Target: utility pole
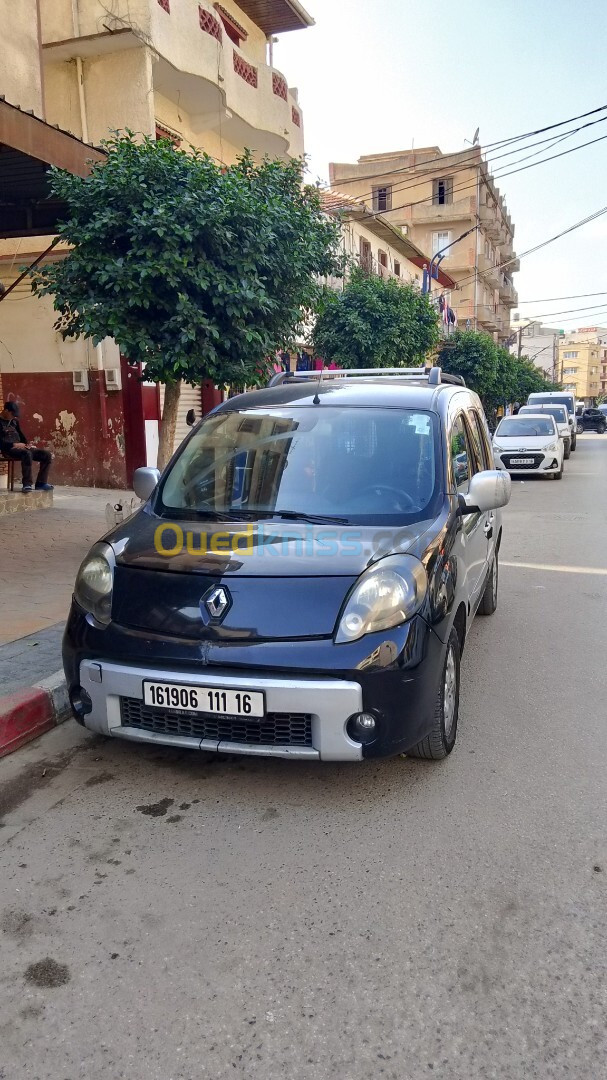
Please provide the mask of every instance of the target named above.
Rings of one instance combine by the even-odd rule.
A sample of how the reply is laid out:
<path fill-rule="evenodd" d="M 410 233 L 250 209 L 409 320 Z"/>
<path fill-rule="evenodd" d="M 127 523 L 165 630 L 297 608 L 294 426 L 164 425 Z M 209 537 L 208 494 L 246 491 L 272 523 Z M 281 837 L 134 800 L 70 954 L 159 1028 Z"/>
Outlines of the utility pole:
<path fill-rule="evenodd" d="M 522 335 L 523 327 L 521 326 L 518 331 L 518 347 L 517 356 L 520 361 L 522 352 Z"/>

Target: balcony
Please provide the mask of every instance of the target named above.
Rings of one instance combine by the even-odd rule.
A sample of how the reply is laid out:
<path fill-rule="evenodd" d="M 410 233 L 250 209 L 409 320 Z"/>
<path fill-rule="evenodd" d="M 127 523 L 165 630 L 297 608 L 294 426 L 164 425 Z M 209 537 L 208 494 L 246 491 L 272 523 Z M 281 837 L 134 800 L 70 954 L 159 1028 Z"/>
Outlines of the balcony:
<path fill-rule="evenodd" d="M 403 209 L 403 219 L 417 225 L 426 223 L 431 224 L 438 224 L 451 222 L 473 220 L 476 212 L 475 208 L 476 200 L 474 196 L 443 204 L 437 204 L 426 202 Z"/>
<path fill-rule="evenodd" d="M 261 33 L 249 42 L 243 39 L 240 47 L 230 39 L 216 9 L 204 0 L 181 0 L 168 8 L 154 0 L 140 0 L 133 6 L 128 26 L 108 15 L 107 5 L 98 0 L 80 0 L 80 37 L 74 37 L 68 0 L 56 4 L 43 17 L 44 62 L 70 61 L 78 55 L 85 60 L 143 48 L 148 43 L 153 51 L 152 88 L 188 113 L 189 128 L 196 135 L 212 130 L 235 147 L 247 147 L 255 153 L 278 157 L 303 155 L 302 115 L 296 98 L 283 74 L 265 64 L 265 42 Z M 149 96 L 149 88 L 135 83 L 129 90 L 137 117 L 141 111 L 137 93 Z M 108 104 L 112 97 L 108 89 Z"/>
<path fill-rule="evenodd" d="M 501 276 L 499 287 L 500 302 L 507 307 L 516 307 L 518 304 L 518 294 L 512 283 Z"/>
<path fill-rule="evenodd" d="M 488 285 L 495 286 L 499 285 L 500 272 L 495 264 L 483 253 L 479 253 L 478 260 L 478 269 L 484 283 Z"/>
<path fill-rule="evenodd" d="M 479 304 L 477 308 L 477 320 L 481 329 L 493 332 L 502 328 L 497 313 L 487 305 L 483 304 Z"/>
<path fill-rule="evenodd" d="M 485 233 L 494 241 L 501 240 L 503 228 L 501 218 L 496 209 L 481 202 L 480 211 L 480 219 Z"/>

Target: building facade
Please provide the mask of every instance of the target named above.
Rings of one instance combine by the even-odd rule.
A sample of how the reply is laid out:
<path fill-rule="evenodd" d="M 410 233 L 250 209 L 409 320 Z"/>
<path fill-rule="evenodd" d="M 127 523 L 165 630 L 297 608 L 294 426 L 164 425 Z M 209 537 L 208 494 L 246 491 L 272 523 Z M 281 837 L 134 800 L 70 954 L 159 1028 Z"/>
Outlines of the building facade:
<path fill-rule="evenodd" d="M 513 249 L 514 227 L 504 201 L 489 172 L 479 147 L 452 154 L 443 154 L 438 147 L 363 156 L 355 163 L 330 163 L 330 186 L 363 200 L 370 199 L 373 208 L 406 232 L 412 242 L 431 257 L 446 249 L 440 265 L 458 285 L 452 299 L 460 326 L 486 331 L 503 343 L 510 337 L 510 311 L 518 302 L 512 276 L 520 267 Z"/>
<path fill-rule="evenodd" d="M 114 131 L 128 129 L 137 134 L 170 138 L 177 146 L 202 148 L 220 163 L 231 164 L 247 147 L 257 158 L 299 156 L 303 153 L 303 116 L 296 92 L 273 63 L 274 35 L 310 26 L 313 21 L 296 0 L 124 0 L 22 0 L 0 0 L 6 62 L 0 73 L 0 95 L 90 147 L 89 158 L 101 156 L 95 148 Z M 64 342 L 54 328 L 53 300 L 33 298 L 26 279 L 0 305 L 0 369 L 6 394 L 21 402 L 27 435 L 50 447 L 55 453 L 54 477 L 58 482 L 115 487 L 128 486 L 136 466 L 155 463 L 162 388 L 141 382 L 142 372 L 133 370 L 110 339 L 96 348 L 83 340 Z M 0 231 L 0 280 L 5 288 L 14 282 L 22 265 L 31 263 L 51 246 L 57 215 L 42 219 L 43 199 L 34 218 L 25 197 L 9 209 L 18 226 Z M 212 387 L 185 388 L 177 435 L 185 433 L 185 412 L 192 407 L 199 413 L 217 400 Z M 44 257 L 62 258 L 60 245 Z M 3 184 L 3 158 L 0 152 L 0 192 Z"/>
<path fill-rule="evenodd" d="M 599 327 L 585 327 L 564 335 L 559 341 L 558 352 L 558 380 L 566 389 L 574 392 L 578 400 L 592 406 L 601 394 L 607 392 L 607 328 Z"/>
<path fill-rule="evenodd" d="M 336 191 L 323 191 L 320 196 L 326 213 L 340 222 L 342 251 L 347 265 L 345 278 L 332 279 L 331 284 L 336 288 L 341 288 L 351 266 L 357 265 L 368 272 L 406 284 L 422 286 L 423 268 L 429 264 L 429 257 L 412 242 L 409 236 L 391 222 L 385 214 L 375 212 L 364 201 Z M 441 269 L 439 273 L 438 287 L 442 292 L 455 288 L 455 281 Z"/>
<path fill-rule="evenodd" d="M 516 313 L 511 319 L 511 342 L 510 351 L 515 355 L 521 355 L 531 360 L 547 379 L 555 382 L 559 381 L 558 376 L 558 346 L 565 333 L 563 329 L 546 326 L 537 320 L 529 320 Z"/>

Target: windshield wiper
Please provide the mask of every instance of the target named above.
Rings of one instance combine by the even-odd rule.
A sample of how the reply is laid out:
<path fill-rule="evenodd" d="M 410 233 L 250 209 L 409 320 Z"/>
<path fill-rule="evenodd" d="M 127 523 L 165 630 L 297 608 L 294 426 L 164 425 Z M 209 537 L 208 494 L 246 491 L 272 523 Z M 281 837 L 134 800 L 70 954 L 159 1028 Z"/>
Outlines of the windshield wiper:
<path fill-rule="evenodd" d="M 350 524 L 349 519 L 341 517 L 329 515 L 309 514 L 294 510 L 276 510 L 268 512 L 268 516 L 288 520 L 300 520 L 312 523 L 331 523 L 345 525 Z"/>

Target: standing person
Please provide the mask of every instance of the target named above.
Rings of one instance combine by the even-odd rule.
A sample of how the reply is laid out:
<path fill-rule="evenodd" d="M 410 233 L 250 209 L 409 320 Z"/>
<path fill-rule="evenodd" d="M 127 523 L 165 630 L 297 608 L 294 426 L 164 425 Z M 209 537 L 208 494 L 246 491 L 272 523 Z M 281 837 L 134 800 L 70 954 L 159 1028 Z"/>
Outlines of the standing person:
<path fill-rule="evenodd" d="M 52 458 L 51 453 L 45 450 L 41 450 L 27 440 L 19 424 L 19 407 L 15 402 L 9 401 L 4 403 L 3 410 L 0 414 L 0 452 L 6 460 L 21 461 L 23 492 L 28 493 L 32 491 L 32 461 L 39 462 L 39 470 L 35 485 L 36 490 L 50 491 L 54 489 L 47 481 L 48 474 Z"/>

